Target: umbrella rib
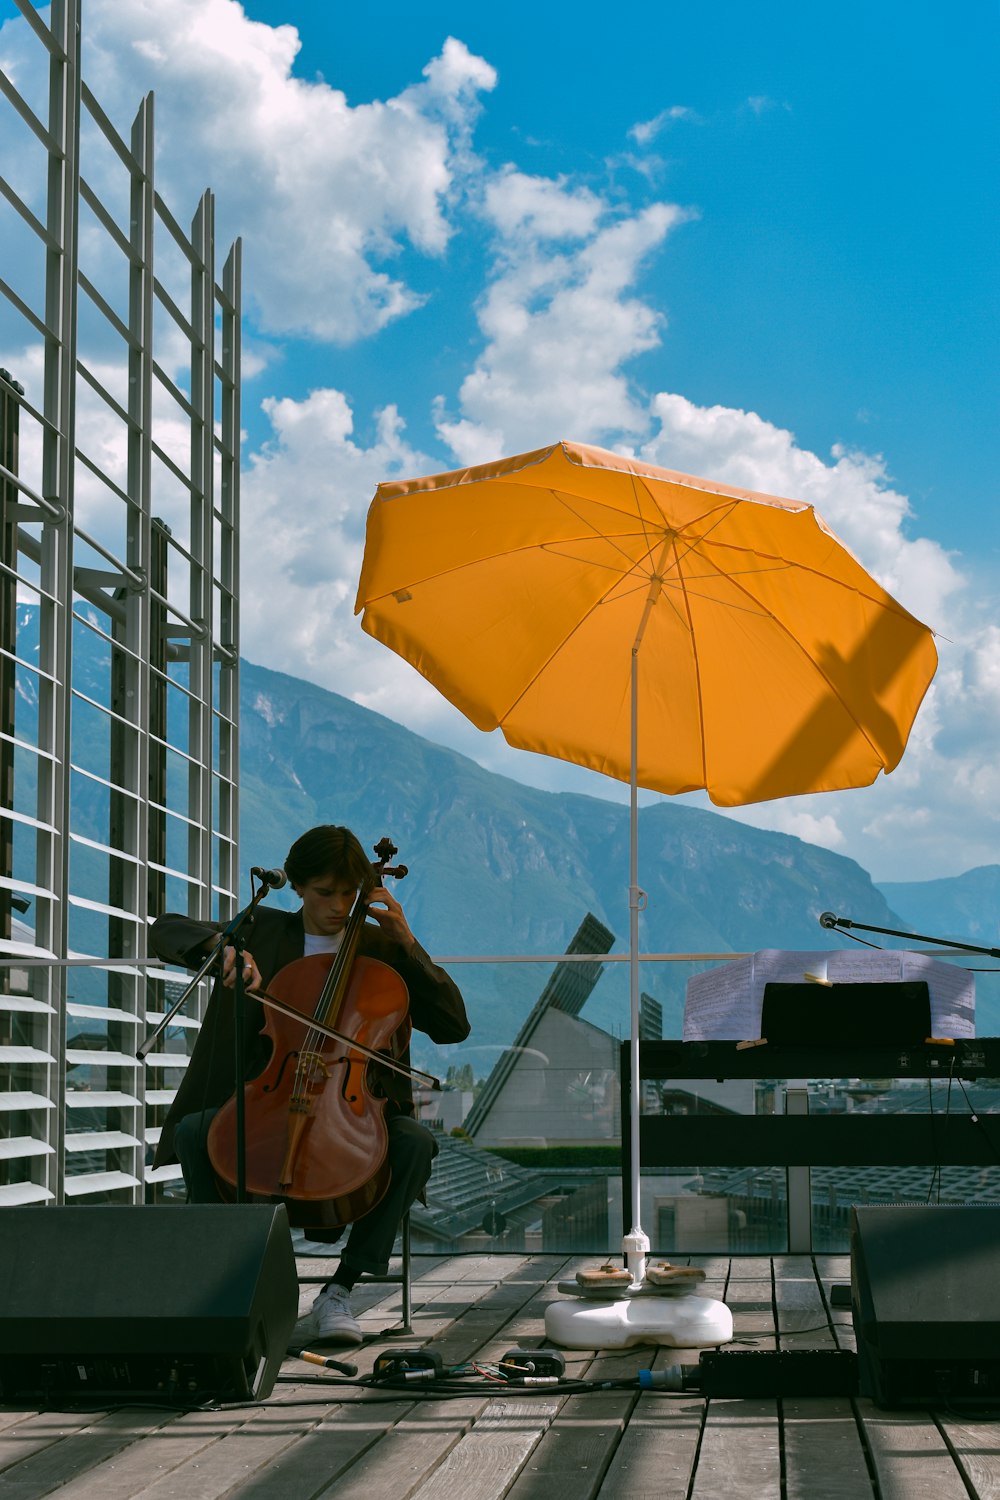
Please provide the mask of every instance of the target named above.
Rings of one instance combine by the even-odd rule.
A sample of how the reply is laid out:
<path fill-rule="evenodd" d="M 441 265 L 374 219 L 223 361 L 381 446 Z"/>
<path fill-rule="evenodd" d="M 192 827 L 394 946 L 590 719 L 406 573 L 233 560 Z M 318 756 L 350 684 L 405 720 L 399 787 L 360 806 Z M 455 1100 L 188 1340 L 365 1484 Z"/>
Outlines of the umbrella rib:
<path fill-rule="evenodd" d="M 675 544 L 675 558 L 676 576 L 684 603 L 683 614 L 686 618 L 688 634 L 690 638 L 696 689 L 701 767 L 701 786 L 708 788 L 708 770 L 707 766 L 704 701 L 698 651 L 690 605 L 690 598 L 682 570 L 682 559 L 676 555 L 676 541 Z"/>
<path fill-rule="evenodd" d="M 608 601 L 609 588 L 592 602 L 586 610 L 559 639 L 558 643 L 551 646 L 544 660 L 539 662 L 530 678 L 523 683 L 519 691 L 510 701 L 502 714 L 497 714 L 497 722 L 501 725 L 527 694 L 547 668 L 552 659 L 563 649 L 568 641 L 582 629 L 584 625 L 597 610 Z M 646 579 L 627 592 L 634 593 L 645 587 Z"/>
<path fill-rule="evenodd" d="M 593 537 L 611 544 L 631 564 L 630 569 L 635 566 L 628 554 L 606 530 L 602 530 L 584 516 L 569 502 L 564 493 L 553 488 L 549 492 L 555 500 L 588 529 Z M 646 520 L 637 505 L 636 516 L 641 526 L 643 537 L 647 544 L 647 554 L 653 550 L 653 545 L 650 540 Z M 598 502 L 591 502 L 611 510 L 617 515 L 628 514 Z M 647 488 L 647 492 L 655 506 L 656 501 Z"/>
<path fill-rule="evenodd" d="M 821 677 L 831 695 L 838 703 L 876 755 L 881 754 L 868 731 L 831 680 L 829 674 L 807 650 L 796 636 L 773 611 L 761 605 L 738 580 L 738 576 L 718 569 L 719 576 L 729 581 L 733 587 L 758 606 L 756 611 L 749 611 L 769 620 L 782 634 L 798 654 L 804 658 Z M 861 592 L 852 585 L 841 581 L 815 568 L 800 565 L 803 571 L 856 594 Z M 699 712 L 701 700 L 699 675 Z M 725 608 L 736 608 L 732 604 Z M 704 732 L 701 739 L 704 745 Z"/>

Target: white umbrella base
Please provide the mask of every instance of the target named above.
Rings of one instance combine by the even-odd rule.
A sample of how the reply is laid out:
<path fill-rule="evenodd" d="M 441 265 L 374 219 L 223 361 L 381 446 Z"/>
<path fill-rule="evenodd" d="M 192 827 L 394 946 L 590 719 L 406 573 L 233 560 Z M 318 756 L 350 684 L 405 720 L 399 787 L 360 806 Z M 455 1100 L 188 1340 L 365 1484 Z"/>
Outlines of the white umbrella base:
<path fill-rule="evenodd" d="M 581 1298 L 570 1298 L 549 1303 L 545 1315 L 546 1337 L 557 1346 L 573 1349 L 617 1349 L 637 1344 L 654 1343 L 678 1347 L 710 1347 L 730 1342 L 733 1334 L 733 1319 L 729 1308 L 717 1299 L 690 1295 L 677 1297 L 635 1297 L 604 1301 Z"/>

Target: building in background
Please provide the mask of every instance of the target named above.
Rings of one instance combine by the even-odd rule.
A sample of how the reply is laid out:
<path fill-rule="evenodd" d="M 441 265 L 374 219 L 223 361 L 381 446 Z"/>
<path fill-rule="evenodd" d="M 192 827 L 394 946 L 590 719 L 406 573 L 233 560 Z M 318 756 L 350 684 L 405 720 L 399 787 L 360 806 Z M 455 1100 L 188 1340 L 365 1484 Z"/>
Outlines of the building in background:
<path fill-rule="evenodd" d="M 144 1202 L 179 1173 L 147 1166 L 161 1119 L 187 1058 L 197 1016 L 179 1019 L 141 1066 L 135 1049 L 164 1009 L 168 976 L 145 966 L 147 919 L 167 906 L 203 916 L 230 915 L 237 899 L 239 609 L 240 247 L 234 244 L 217 274 L 212 194 L 191 205 L 167 207 L 155 189 L 152 95 L 140 101 L 133 121 L 112 123 L 80 74 L 81 0 L 52 0 L 51 9 L 18 6 L 48 67 L 48 98 L 30 103 L 5 76 L 0 101 L 0 140 L 20 169 L 0 200 L 0 343 L 12 368 L 0 372 L 0 767 L 4 812 L 0 842 L 0 1204 Z"/>

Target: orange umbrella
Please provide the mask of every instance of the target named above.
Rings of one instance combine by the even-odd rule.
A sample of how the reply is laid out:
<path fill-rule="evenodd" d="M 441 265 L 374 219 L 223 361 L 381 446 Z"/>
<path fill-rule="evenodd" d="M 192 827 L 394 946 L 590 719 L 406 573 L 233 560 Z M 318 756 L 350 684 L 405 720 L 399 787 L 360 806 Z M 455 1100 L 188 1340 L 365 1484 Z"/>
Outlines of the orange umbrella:
<path fill-rule="evenodd" d="M 512 745 L 575 762 L 632 784 L 631 879 L 633 1162 L 638 1163 L 638 912 L 645 899 L 637 884 L 636 787 L 675 793 L 703 788 L 722 806 L 869 784 L 897 764 L 937 661 L 932 633 L 880 587 L 809 505 L 686 476 L 596 448 L 563 443 L 472 469 L 380 485 L 372 502 L 356 606 L 364 629 L 405 658 L 482 730 L 500 729 Z M 638 1227 L 638 1178 L 633 1184 L 633 1221 Z"/>
<path fill-rule="evenodd" d="M 357 604 L 364 629 L 408 660 L 480 729 L 500 729 L 512 745 L 579 763 L 616 778 L 671 794 L 704 787 L 715 804 L 729 806 L 801 793 L 866 785 L 899 762 L 911 724 L 937 664 L 932 634 L 876 583 L 810 506 L 686 476 L 594 448 L 563 443 L 473 469 L 381 485 L 371 505 Z M 637 749 L 632 754 L 631 661 L 641 635 Z"/>

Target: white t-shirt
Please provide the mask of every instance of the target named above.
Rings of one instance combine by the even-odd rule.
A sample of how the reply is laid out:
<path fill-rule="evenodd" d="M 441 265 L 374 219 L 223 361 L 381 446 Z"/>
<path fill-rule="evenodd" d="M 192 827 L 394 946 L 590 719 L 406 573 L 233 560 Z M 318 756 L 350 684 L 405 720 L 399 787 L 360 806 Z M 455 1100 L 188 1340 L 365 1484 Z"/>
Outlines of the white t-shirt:
<path fill-rule="evenodd" d="M 344 934 L 343 930 L 339 933 L 332 936 L 316 935 L 308 933 L 304 933 L 304 956 L 323 953 L 337 953 L 342 944 Z"/>

